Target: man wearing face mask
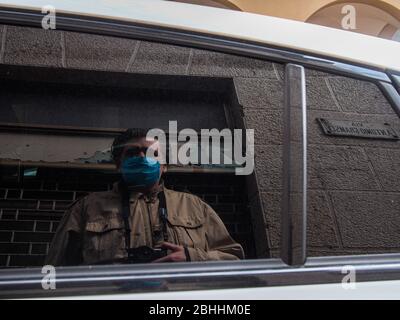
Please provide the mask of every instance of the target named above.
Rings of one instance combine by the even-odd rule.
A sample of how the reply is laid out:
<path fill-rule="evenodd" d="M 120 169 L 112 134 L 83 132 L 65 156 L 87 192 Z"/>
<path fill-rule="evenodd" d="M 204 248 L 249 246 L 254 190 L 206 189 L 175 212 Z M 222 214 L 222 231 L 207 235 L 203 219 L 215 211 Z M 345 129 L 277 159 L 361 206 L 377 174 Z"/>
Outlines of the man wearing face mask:
<path fill-rule="evenodd" d="M 196 196 L 187 193 L 170 190 L 164 186 L 161 177 L 167 167 L 158 161 L 159 144 L 154 140 L 146 140 L 147 131 L 143 129 L 129 129 L 114 140 L 112 147 L 112 156 L 121 175 L 121 180 L 115 183 L 111 191 L 92 193 L 74 203 L 67 211 L 62 220 L 51 245 L 45 264 L 54 265 L 69 265 L 119 263 L 171 262 L 244 259 L 243 248 L 231 238 L 222 221 L 211 207 Z M 145 156 L 148 154 L 153 154 L 156 158 Z"/>

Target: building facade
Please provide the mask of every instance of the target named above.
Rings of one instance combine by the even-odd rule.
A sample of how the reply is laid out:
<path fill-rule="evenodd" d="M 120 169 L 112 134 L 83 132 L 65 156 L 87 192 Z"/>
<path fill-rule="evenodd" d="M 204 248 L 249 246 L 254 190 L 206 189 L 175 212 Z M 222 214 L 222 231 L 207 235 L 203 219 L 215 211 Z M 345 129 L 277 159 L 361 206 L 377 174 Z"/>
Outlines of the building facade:
<path fill-rule="evenodd" d="M 332 0 L 284 0 L 280 1 L 262 0 L 215 0 L 211 1 L 195 0 L 181 0 L 177 2 L 183 2 L 249 12 L 289 19 L 357 32 L 369 35 L 397 41 L 400 41 L 400 5 L 398 1 L 394 0 L 362 0 L 354 1 Z"/>

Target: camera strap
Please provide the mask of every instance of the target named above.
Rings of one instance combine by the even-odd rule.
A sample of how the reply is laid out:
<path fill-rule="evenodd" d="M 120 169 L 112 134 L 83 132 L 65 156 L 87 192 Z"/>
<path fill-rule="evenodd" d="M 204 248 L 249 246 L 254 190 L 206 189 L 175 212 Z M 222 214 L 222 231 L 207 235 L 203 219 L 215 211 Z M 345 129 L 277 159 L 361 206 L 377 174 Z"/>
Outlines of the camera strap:
<path fill-rule="evenodd" d="M 122 217 L 124 222 L 125 234 L 125 244 L 127 251 L 130 247 L 130 240 L 131 230 L 129 222 L 130 209 L 129 194 L 128 189 L 125 184 L 126 183 L 120 182 L 119 184 L 121 193 L 122 205 Z"/>
<path fill-rule="evenodd" d="M 125 244 L 127 250 L 131 248 L 130 244 L 131 230 L 129 221 L 130 211 L 129 192 L 127 187 L 125 183 L 121 181 L 119 184 L 121 192 L 122 204 L 122 217 L 124 222 L 125 236 Z M 168 240 L 167 228 L 168 218 L 168 213 L 166 205 L 166 200 L 164 191 L 160 191 L 158 194 L 159 205 L 158 208 L 158 212 L 162 225 L 162 230 L 164 241 L 167 242 Z"/>

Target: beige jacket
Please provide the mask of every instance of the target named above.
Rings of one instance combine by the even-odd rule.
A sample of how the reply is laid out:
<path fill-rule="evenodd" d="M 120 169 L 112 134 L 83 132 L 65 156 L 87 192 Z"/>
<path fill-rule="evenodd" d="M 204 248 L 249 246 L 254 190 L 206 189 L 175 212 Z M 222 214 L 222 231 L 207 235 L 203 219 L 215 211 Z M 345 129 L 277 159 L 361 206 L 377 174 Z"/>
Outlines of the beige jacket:
<path fill-rule="evenodd" d="M 158 212 L 158 200 L 157 193 L 162 189 L 164 190 L 168 213 L 168 222 L 167 227 L 168 241 L 188 248 L 191 261 L 220 260 L 227 260 L 244 259 L 243 248 L 231 238 L 222 221 L 211 207 L 196 196 L 191 194 L 169 190 L 161 184 L 158 190 L 149 196 L 136 192 L 130 193 L 130 221 L 131 233 L 130 244 L 132 248 L 142 246 L 157 247 L 163 242 L 162 227 Z M 121 199 L 117 182 L 111 191 L 92 193 L 76 202 L 68 209 L 61 222 L 52 243 L 45 264 L 56 265 L 68 265 L 91 264 L 126 257 L 125 234 L 124 224 L 121 212 Z"/>

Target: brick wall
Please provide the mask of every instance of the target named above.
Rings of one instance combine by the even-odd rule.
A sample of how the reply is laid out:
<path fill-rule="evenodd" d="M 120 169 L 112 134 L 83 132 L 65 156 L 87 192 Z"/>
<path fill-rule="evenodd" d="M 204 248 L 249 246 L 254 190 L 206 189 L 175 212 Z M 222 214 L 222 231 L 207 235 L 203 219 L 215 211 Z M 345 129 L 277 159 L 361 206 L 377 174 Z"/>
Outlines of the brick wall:
<path fill-rule="evenodd" d="M 275 256 L 279 254 L 280 207 L 282 158 L 283 66 L 279 64 L 200 50 L 106 37 L 86 35 L 65 32 L 3 26 L 2 31 L 3 43 L 0 59 L 1 63 L 126 72 L 158 74 L 204 76 L 232 78 L 235 84 L 236 95 L 232 99 L 231 111 L 235 116 L 236 126 L 255 129 L 256 166 L 254 175 L 248 177 L 246 184 L 252 215 L 253 229 L 258 257 Z M 306 70 L 309 111 L 308 123 L 310 144 L 309 179 L 310 186 L 308 236 L 308 255 L 326 255 L 400 251 L 400 245 L 400 184 L 400 142 L 363 139 L 328 137 L 323 134 L 316 121 L 317 117 L 371 121 L 388 121 L 396 130 L 400 130 L 399 119 L 392 111 L 379 90 L 371 84 L 310 70 Z"/>
<path fill-rule="evenodd" d="M 96 174 L 79 171 L 66 171 L 42 169 L 38 179 L 26 178 L 19 182 L 2 179 L 2 185 L 0 191 L 0 267 L 42 266 L 51 241 L 66 208 L 75 200 L 85 196 L 87 192 L 109 190 L 115 178 L 107 175 Z M 207 174 L 193 175 L 173 173 L 166 176 L 165 185 L 173 190 L 190 192 L 199 196 L 213 207 L 223 220 L 234 239 L 242 244 L 248 257 L 254 257 L 254 245 L 251 233 L 251 224 L 248 211 L 246 193 L 243 189 L 243 179 L 230 175 Z"/>

